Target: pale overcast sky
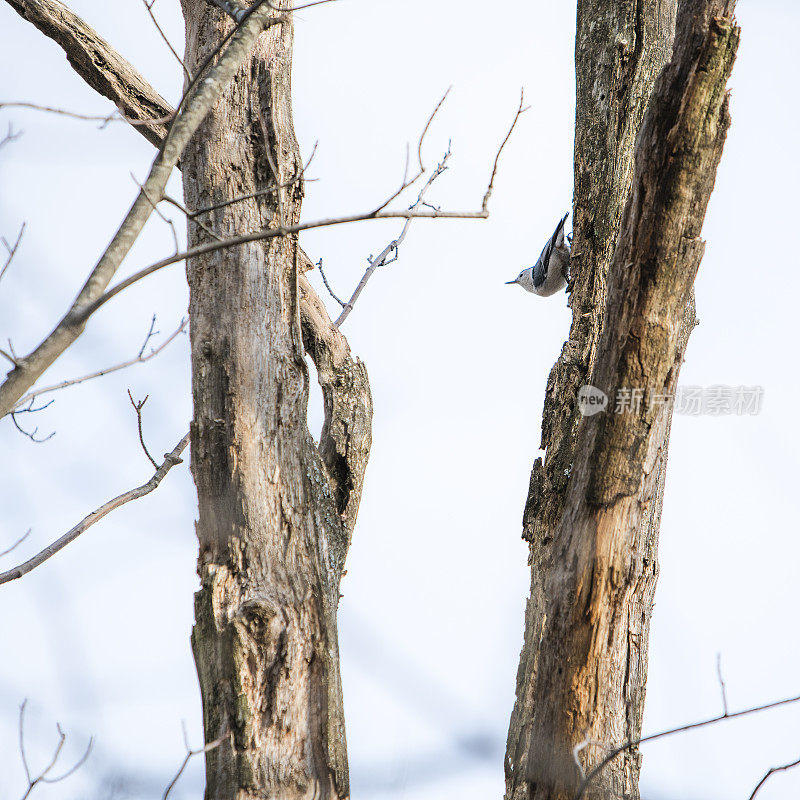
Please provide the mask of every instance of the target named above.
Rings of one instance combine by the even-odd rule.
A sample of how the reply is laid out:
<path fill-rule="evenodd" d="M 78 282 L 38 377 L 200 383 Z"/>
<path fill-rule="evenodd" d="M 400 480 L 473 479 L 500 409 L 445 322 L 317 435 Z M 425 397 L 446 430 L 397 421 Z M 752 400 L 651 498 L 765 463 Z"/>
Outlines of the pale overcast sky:
<path fill-rule="evenodd" d="M 368 365 L 375 402 L 374 444 L 341 603 L 341 650 L 354 800 L 489 799 L 503 795 L 502 755 L 513 698 L 529 574 L 520 529 L 531 465 L 538 452 L 544 384 L 570 327 L 565 295 L 541 299 L 504 284 L 535 258 L 558 218 L 571 207 L 574 104 L 574 3 L 345 0 L 298 13 L 294 73 L 295 122 L 305 155 L 319 142 L 304 206 L 305 219 L 364 210 L 393 191 L 402 173 L 406 149 L 447 87 L 454 87 L 429 136 L 427 160 L 436 162 L 452 138 L 452 167 L 435 185 L 430 200 L 448 209 L 478 209 L 494 152 L 514 113 L 521 85 L 531 106 L 503 157 L 488 221 L 414 223 L 397 262 L 375 276 L 345 327 L 352 348 Z M 733 122 L 703 234 L 709 243 L 697 282 L 698 318 L 682 373 L 683 385 L 761 385 L 764 407 L 758 416 L 678 416 L 674 422 L 660 550 L 661 572 L 652 629 L 645 733 L 720 713 L 715 658 L 720 652 L 731 710 L 800 693 L 797 599 L 798 529 L 795 510 L 799 456 L 796 307 L 800 277 L 792 233 L 798 217 L 796 33 L 800 7 L 795 0 L 740 0 L 742 45 L 731 83 Z M 119 510 L 33 574 L 0 589 L 0 798 L 18 798 L 25 785 L 15 737 L 19 702 L 29 697 L 29 748 L 34 761 L 48 757 L 58 719 L 69 733 L 69 757 L 95 735 L 97 750 L 78 775 L 39 794 L 64 799 L 158 798 L 183 757 L 182 719 L 195 746 L 201 742 L 199 693 L 189 643 L 196 576 L 195 494 L 187 468 L 175 469 L 155 494 Z M 106 127 L 20 110 L 1 110 L 2 131 L 10 121 L 25 134 L 0 151 L 0 234 L 11 240 L 27 220 L 22 247 L 0 287 L 0 338 L 26 353 L 63 313 L 130 203 L 154 155 L 151 146 L 123 123 Z M 0 551 L 30 527 L 31 537 L 0 569 L 42 548 L 102 502 L 150 477 L 126 394 L 149 395 L 144 426 L 154 453 L 169 451 L 185 432 L 191 415 L 187 342 L 183 337 L 148 364 L 63 392 L 33 422 L 53 439 L 35 446 L 6 422 L 0 426 L 2 464 Z M 644 748 L 643 797 L 653 800 L 746 798 L 767 768 L 800 757 L 800 708 L 790 708 L 656 743 Z M 188 305 L 183 268 L 175 265 L 126 292 L 93 318 L 85 334 L 43 379 L 50 383 L 124 360 L 136 354 L 154 313 L 164 336 L 177 326 Z M 72 71 L 58 47 L 0 3 L 0 101 L 27 101 L 101 115 L 111 110 Z M 153 27 L 140 0 L 72 0 L 70 4 L 174 103 L 182 72 Z M 336 292 L 351 292 L 368 260 L 397 235 L 400 225 L 374 222 L 306 234 L 301 243 L 314 260 L 322 257 Z M 173 250 L 169 228 L 154 217 L 122 268 L 125 275 Z M 182 24 L 177 0 L 159 0 L 154 9 L 169 37 L 182 51 Z M 800 797 L 800 771 L 778 775 L 759 793 L 760 800 Z M 172 796 L 199 798 L 203 765 L 195 762 Z M 314 431 L 322 422 L 317 394 L 309 409 Z"/>

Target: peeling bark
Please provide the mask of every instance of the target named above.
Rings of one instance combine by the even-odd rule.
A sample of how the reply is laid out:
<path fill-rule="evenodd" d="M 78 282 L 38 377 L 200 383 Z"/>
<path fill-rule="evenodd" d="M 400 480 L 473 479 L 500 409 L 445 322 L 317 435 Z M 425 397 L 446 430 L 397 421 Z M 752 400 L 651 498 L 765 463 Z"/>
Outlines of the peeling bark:
<path fill-rule="evenodd" d="M 644 84 L 613 82 L 621 102 L 635 105 L 614 114 L 614 98 L 601 78 L 615 75 L 609 48 L 622 46 L 608 26 L 600 39 L 592 38 L 620 8 L 608 2 L 579 3 L 578 67 L 578 127 L 576 137 L 576 225 L 572 332 L 548 383 L 543 442 L 548 449 L 546 461 L 535 463 L 525 515 L 525 534 L 531 544 L 532 588 L 526 612 L 526 629 L 506 758 L 507 798 L 572 798 L 580 776 L 571 751 L 582 742 L 581 765 L 588 770 L 605 754 L 595 743 L 613 746 L 640 736 L 647 665 L 647 641 L 657 569 L 656 551 L 671 414 L 665 406 L 645 403 L 637 413 L 606 413 L 583 420 L 576 411 L 577 389 L 586 382 L 609 392 L 629 386 L 666 395 L 674 390 L 689 334 L 695 323 L 692 287 L 703 249 L 699 236 L 729 123 L 726 88 L 739 39 L 731 0 L 682 0 L 672 61 L 657 81 L 636 147 L 635 175 L 618 236 L 618 214 L 627 191 L 632 140 L 623 141 L 618 134 L 635 135 L 637 109 L 646 98 Z M 638 798 L 639 753 L 634 749 L 608 766 L 587 797 Z M 635 32 L 647 30 L 648 21 L 662 21 L 652 29 L 664 44 L 668 6 L 643 3 L 628 9 Z M 585 117 L 593 95 L 611 103 L 599 124 Z M 633 59 L 651 74 L 656 63 L 633 44 Z M 594 59 L 596 76 L 579 68 L 586 57 Z M 603 157 L 594 174 L 586 166 Z M 594 17 L 584 16 L 592 4 Z"/>

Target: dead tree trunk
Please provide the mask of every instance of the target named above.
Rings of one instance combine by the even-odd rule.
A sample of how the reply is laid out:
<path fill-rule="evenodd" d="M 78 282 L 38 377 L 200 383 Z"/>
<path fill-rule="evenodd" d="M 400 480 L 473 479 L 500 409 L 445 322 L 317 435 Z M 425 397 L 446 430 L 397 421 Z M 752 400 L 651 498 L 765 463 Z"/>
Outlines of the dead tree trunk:
<path fill-rule="evenodd" d="M 673 393 L 694 316 L 692 284 L 704 249 L 699 235 L 729 122 L 725 89 L 739 40 L 731 0 L 680 0 L 672 61 L 652 87 L 671 50 L 676 3 L 669 0 L 617 3 L 606 0 L 581 0 L 578 6 L 575 183 L 573 326 L 548 382 L 543 425 L 544 460 L 535 462 L 524 517 L 524 535 L 530 544 L 532 584 L 505 765 L 508 800 L 574 798 L 582 780 L 573 753 L 577 747 L 582 769 L 596 765 L 608 747 L 640 737 L 647 666 L 647 641 L 657 570 L 656 549 L 671 416 L 668 406 L 648 403 L 651 392 L 661 397 Z M 591 797 L 637 798 L 640 756 L 634 747 L 608 765 L 586 792 Z M 626 414 L 607 413 L 583 419 L 577 409 L 578 388 L 587 383 L 604 390 L 612 399 L 619 388 L 641 388 L 643 403 Z"/>
<path fill-rule="evenodd" d="M 349 356 L 349 348 L 302 277 L 304 262 L 296 237 L 282 237 L 215 252 L 189 261 L 194 417 L 191 428 L 192 470 L 199 494 L 200 590 L 196 597 L 196 621 L 192 641 L 202 694 L 207 742 L 230 731 L 230 740 L 207 754 L 207 798 L 344 798 L 349 792 L 336 626 L 340 578 L 358 506 L 370 441 L 371 400 L 364 367 Z M 290 87 L 292 28 L 289 16 L 282 24 L 272 26 L 259 38 L 251 60 L 235 77 L 184 153 L 182 167 L 187 207 L 195 210 L 250 195 L 249 199 L 221 206 L 205 217 L 216 233 L 223 236 L 298 222 L 302 191 L 300 154 L 293 130 Z M 186 66 L 195 71 L 233 24 L 203 0 L 183 0 L 187 37 Z M 302 340 L 303 331 L 318 366 L 326 402 L 326 422 L 319 451 L 307 429 L 308 376 Z M 209 234 L 190 224 L 190 246 L 204 242 Z M 304 297 L 303 329 L 299 312 L 301 289 Z"/>

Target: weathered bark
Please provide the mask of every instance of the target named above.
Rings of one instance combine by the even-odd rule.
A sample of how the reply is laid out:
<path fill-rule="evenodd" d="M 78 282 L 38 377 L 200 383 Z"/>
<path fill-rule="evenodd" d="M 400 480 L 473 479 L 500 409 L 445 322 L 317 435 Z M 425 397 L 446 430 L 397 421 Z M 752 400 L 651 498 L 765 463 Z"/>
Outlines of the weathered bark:
<path fill-rule="evenodd" d="M 314 353 L 324 364 L 319 373 L 331 414 L 345 414 L 327 422 L 319 454 L 306 425 L 308 378 L 301 338 L 298 280 L 300 256 L 296 236 L 250 244 L 192 259 L 188 266 L 195 419 L 192 424 L 192 470 L 198 490 L 201 588 L 196 597 L 196 623 L 192 639 L 202 692 L 207 742 L 230 730 L 231 741 L 208 753 L 206 798 L 341 798 L 349 795 L 336 625 L 339 585 L 369 448 L 371 403 L 364 367 L 350 357 L 346 342 L 318 305 L 306 325 Z M 190 208 L 206 206 L 265 189 L 273 179 L 273 163 L 283 183 L 302 165 L 292 126 L 290 84 L 292 25 L 287 23 L 270 28 L 258 41 L 251 63 L 239 73 L 185 152 L 183 170 L 186 201 Z M 216 233 L 226 236 L 271 225 L 298 222 L 302 183 L 281 190 L 281 204 L 274 192 L 217 209 L 208 218 Z M 194 70 L 232 24 L 202 0 L 183 0 L 187 37 L 186 64 Z M 190 245 L 201 243 L 205 233 L 190 225 Z"/>
<path fill-rule="evenodd" d="M 633 141 L 649 90 L 669 39 L 673 3 L 618 4 L 599 0 L 579 3 L 576 61 L 578 71 L 573 316 L 571 335 L 548 381 L 543 430 L 546 461 L 535 463 L 523 525 L 531 548 L 532 585 L 506 760 L 507 798 L 572 798 L 580 776 L 571 751 L 583 741 L 611 745 L 640 738 L 647 664 L 647 640 L 657 568 L 656 555 L 671 409 L 646 402 L 651 392 L 664 396 L 674 390 L 688 336 L 695 323 L 691 289 L 702 252 L 699 235 L 728 126 L 725 86 L 735 55 L 739 31 L 731 22 L 733 3 L 725 0 L 682 0 L 672 62 L 658 79 L 636 147 L 636 169 L 629 198 Z M 579 417 L 576 391 L 586 382 L 605 390 L 611 398 L 622 387 L 643 389 L 645 401 L 632 413 Z M 608 766 L 589 794 L 595 797 L 638 797 L 639 754 L 634 748 Z M 581 765 L 589 768 L 603 756 L 603 749 L 590 744 L 581 751 Z M 618 221 L 627 197 L 621 230 Z"/>
<path fill-rule="evenodd" d="M 96 91 L 109 99 L 128 117 L 135 120 L 158 120 L 172 115 L 173 111 L 168 104 L 127 61 L 113 50 L 104 39 L 71 10 L 56 0 L 6 0 L 14 10 L 37 27 L 43 34 L 57 42 L 63 49 L 71 66 Z M 136 127 L 151 143 L 160 146 L 168 127 L 162 122 L 152 122 Z"/>

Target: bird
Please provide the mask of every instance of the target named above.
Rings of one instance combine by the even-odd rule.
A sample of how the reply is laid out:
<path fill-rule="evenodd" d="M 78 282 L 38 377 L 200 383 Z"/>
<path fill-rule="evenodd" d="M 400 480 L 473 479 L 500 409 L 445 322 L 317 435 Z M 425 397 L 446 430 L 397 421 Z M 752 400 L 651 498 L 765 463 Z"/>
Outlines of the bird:
<path fill-rule="evenodd" d="M 534 266 L 522 270 L 515 280 L 506 282 L 506 284 L 518 284 L 527 291 L 544 297 L 553 295 L 568 284 L 568 269 L 570 258 L 570 247 L 564 236 L 564 224 L 567 218 L 568 212 L 559 221 L 552 235 L 545 245 L 537 261 Z"/>

